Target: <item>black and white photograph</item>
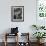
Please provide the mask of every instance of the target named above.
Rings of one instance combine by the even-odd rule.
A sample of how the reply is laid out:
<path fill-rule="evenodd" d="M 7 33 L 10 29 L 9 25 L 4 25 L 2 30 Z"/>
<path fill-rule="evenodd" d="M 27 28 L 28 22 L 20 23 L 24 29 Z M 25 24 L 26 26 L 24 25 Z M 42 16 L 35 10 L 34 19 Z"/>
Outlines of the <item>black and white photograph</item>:
<path fill-rule="evenodd" d="M 24 6 L 11 6 L 11 21 L 14 22 L 23 22 L 24 20 Z"/>

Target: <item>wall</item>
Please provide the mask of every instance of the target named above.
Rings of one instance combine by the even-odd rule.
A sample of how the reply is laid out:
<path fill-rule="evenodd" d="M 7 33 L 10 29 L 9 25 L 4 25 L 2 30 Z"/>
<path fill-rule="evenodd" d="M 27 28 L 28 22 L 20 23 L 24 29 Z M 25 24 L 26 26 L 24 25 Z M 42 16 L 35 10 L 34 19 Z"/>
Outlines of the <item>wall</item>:
<path fill-rule="evenodd" d="M 30 36 L 32 36 L 32 32 L 33 32 L 30 26 L 33 24 L 36 24 L 36 0 L 0 0 L 0 34 L 4 34 L 2 33 L 6 32 L 10 31 L 9 32 L 11 31 L 9 30 L 8 29 L 12 27 L 17 27 L 15 26 L 19 27 L 19 32 L 30 32 Z M 11 22 L 11 6 L 24 6 L 24 22 Z M 6 30 L 7 30 L 7 31 L 6 31 Z"/>

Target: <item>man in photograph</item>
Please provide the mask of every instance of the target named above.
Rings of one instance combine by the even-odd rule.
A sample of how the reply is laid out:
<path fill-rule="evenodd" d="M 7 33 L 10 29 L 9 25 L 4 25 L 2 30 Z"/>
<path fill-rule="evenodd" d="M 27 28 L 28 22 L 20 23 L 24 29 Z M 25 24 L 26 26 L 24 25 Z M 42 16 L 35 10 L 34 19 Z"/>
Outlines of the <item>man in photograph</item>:
<path fill-rule="evenodd" d="M 14 8 L 14 19 L 22 19 L 22 8 Z"/>

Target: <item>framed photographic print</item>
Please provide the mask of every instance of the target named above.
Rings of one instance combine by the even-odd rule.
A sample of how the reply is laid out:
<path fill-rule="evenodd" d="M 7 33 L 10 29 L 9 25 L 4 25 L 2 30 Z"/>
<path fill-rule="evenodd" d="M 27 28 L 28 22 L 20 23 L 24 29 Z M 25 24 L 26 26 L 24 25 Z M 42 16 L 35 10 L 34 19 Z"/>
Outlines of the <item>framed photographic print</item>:
<path fill-rule="evenodd" d="M 24 6 L 11 6 L 11 21 L 14 22 L 23 22 L 24 20 Z"/>
<path fill-rule="evenodd" d="M 38 0 L 37 3 L 37 13 L 39 17 L 39 18 L 43 18 L 46 17 L 46 3 L 45 5 L 46 1 L 42 0 Z"/>
<path fill-rule="evenodd" d="M 46 25 L 45 22 L 46 24 L 46 0 L 37 0 L 36 4 L 37 2 L 36 7 L 37 12 L 35 13 L 37 13 L 36 16 L 36 24 L 39 25 Z"/>

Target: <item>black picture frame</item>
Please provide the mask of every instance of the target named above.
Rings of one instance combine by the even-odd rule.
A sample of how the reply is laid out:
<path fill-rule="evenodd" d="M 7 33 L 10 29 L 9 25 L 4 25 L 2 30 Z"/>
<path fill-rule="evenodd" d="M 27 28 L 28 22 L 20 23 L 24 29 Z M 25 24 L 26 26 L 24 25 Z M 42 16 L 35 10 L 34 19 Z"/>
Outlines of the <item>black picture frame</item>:
<path fill-rule="evenodd" d="M 11 6 L 11 21 L 14 22 L 23 22 L 24 20 L 24 6 Z"/>

